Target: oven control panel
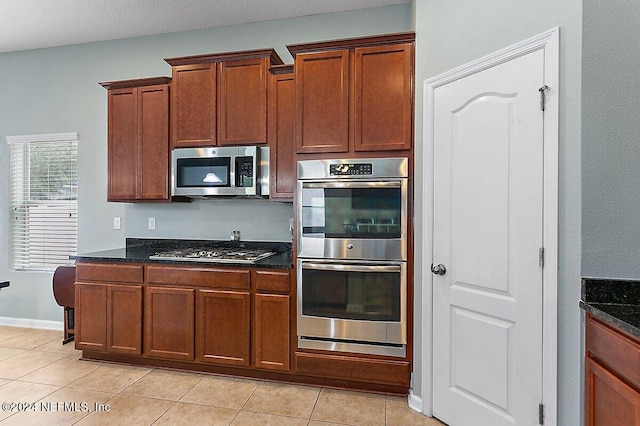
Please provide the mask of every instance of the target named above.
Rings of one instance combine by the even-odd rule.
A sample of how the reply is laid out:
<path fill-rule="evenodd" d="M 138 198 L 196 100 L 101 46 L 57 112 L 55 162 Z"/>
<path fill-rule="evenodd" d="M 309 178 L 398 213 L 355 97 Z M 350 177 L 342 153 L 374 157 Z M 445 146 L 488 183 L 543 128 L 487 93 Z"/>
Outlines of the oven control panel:
<path fill-rule="evenodd" d="M 332 164 L 329 166 L 330 176 L 355 175 L 372 175 L 372 163 L 343 163 L 341 164 Z"/>

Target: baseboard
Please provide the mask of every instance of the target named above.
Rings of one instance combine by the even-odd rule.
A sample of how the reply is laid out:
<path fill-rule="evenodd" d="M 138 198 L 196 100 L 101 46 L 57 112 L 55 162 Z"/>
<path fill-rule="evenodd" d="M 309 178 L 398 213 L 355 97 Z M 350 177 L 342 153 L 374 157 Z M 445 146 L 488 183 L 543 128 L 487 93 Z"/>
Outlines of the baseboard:
<path fill-rule="evenodd" d="M 408 406 L 413 410 L 419 413 L 423 413 L 423 403 L 421 398 L 414 394 L 412 389 L 410 389 L 408 397 Z"/>
<path fill-rule="evenodd" d="M 38 329 L 57 330 L 64 331 L 64 323 L 61 321 L 57 321 L 43 320 L 22 318 L 2 317 L 0 315 L 0 325 L 3 326 L 21 327 Z"/>

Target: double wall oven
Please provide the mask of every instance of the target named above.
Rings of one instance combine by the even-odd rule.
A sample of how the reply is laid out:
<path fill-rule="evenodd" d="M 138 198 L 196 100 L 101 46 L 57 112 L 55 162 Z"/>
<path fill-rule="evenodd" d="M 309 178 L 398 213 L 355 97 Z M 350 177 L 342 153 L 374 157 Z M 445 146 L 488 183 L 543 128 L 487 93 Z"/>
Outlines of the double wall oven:
<path fill-rule="evenodd" d="M 387 158 L 379 159 L 312 160 L 298 162 L 298 174 L 297 307 L 298 347 L 303 348 L 365 353 L 402 357 L 406 355 L 407 327 L 407 246 L 408 158 Z"/>

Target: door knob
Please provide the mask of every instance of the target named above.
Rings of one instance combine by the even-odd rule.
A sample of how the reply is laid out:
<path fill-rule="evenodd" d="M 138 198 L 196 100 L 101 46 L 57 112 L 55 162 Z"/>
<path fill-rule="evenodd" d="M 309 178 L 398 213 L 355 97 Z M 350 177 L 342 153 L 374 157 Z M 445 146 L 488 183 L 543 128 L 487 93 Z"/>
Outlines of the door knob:
<path fill-rule="evenodd" d="M 445 275 L 446 271 L 446 267 L 445 266 L 441 264 L 435 265 L 432 264 L 431 267 L 431 272 L 436 275 Z"/>

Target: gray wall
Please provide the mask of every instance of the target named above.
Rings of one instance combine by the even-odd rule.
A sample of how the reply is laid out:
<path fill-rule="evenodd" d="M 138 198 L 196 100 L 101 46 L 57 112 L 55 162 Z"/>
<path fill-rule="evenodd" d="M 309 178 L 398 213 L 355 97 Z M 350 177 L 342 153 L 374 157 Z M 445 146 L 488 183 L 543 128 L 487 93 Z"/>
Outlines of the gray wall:
<path fill-rule="evenodd" d="M 416 138 L 417 182 L 421 177 L 422 167 L 422 84 L 424 80 L 555 27 L 559 26 L 561 30 L 560 88 L 559 217 L 558 330 L 558 425 L 577 425 L 581 423 L 581 313 L 577 305 L 580 297 L 581 207 L 581 113 L 581 59 L 582 13 L 581 0 L 488 0 L 484 1 L 470 0 L 413 0 L 415 11 L 415 28 L 417 33 L 416 112 Z M 421 209 L 421 193 L 417 190 L 416 195 L 418 234 L 415 258 L 420 259 L 421 223 L 426 219 Z M 416 273 L 416 299 L 420 301 L 424 265 L 419 264 Z M 420 305 L 416 305 L 416 322 L 421 318 Z M 420 348 L 419 339 L 415 347 Z"/>
<path fill-rule="evenodd" d="M 0 280 L 11 280 L 11 287 L 2 291 L 0 299 L 0 317 L 56 321 L 62 321 L 62 312 L 53 299 L 50 273 L 17 273 L 8 270 L 8 147 L 5 142 L 6 135 L 15 135 L 77 131 L 79 135 L 79 252 L 87 252 L 124 246 L 124 237 L 228 238 L 230 229 L 240 229 L 243 239 L 290 241 L 288 219 L 292 214 L 292 204 L 257 201 L 197 201 L 191 204 L 126 204 L 106 202 L 106 92 L 97 82 L 172 74 L 170 67 L 163 58 L 216 52 L 274 47 L 287 63 L 293 62 L 284 45 L 315 41 L 411 30 L 411 10 L 409 4 L 381 8 L 280 20 L 197 31 L 28 51 L 0 54 L 0 219 Z M 122 229 L 118 231 L 112 229 L 114 216 L 122 217 Z M 156 231 L 147 230 L 147 217 L 156 217 Z"/>
<path fill-rule="evenodd" d="M 638 186 L 640 179 L 640 82 L 638 71 L 640 67 L 640 3 L 636 0 L 620 0 L 613 2 L 585 0 L 583 4 L 583 62 L 582 75 L 584 91 L 582 100 L 583 144 L 582 154 L 583 168 L 583 221 L 582 225 L 583 245 L 582 270 L 584 276 L 640 279 L 640 193 Z"/>

